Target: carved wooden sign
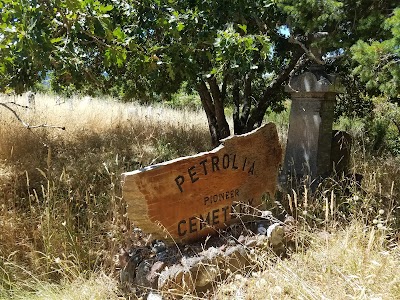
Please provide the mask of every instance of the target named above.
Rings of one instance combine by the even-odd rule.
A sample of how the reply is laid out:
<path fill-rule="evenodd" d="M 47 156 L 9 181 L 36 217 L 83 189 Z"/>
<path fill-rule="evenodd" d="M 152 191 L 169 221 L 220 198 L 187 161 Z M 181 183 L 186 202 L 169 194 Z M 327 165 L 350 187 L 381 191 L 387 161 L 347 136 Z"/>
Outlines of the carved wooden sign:
<path fill-rule="evenodd" d="M 220 146 L 211 151 L 158 164 L 139 170 L 122 174 L 123 196 L 128 206 L 128 216 L 132 222 L 146 233 L 151 233 L 156 238 L 178 242 L 189 242 L 212 234 L 243 217 L 253 214 L 255 209 L 263 209 L 262 195 L 266 193 L 275 194 L 279 166 L 282 158 L 282 152 L 275 125 L 270 123 L 247 134 L 225 138 Z"/>

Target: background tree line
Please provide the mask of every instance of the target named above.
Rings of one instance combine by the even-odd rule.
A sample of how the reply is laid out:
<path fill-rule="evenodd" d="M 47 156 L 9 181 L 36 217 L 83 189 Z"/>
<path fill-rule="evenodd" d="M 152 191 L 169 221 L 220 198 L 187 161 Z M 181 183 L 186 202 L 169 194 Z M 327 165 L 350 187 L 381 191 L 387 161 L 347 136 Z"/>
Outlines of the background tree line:
<path fill-rule="evenodd" d="M 357 1 L 343 0 L 258 0 L 254 1 L 232 0 L 211 1 L 189 0 L 120 0 L 65 0 L 0 0 L 0 92 L 22 93 L 50 76 L 51 87 L 56 93 L 71 90 L 94 94 L 111 94 L 125 100 L 139 99 L 146 101 L 168 98 L 184 84 L 188 91 L 198 93 L 207 116 L 213 146 L 221 139 L 229 135 L 230 131 L 224 109 L 228 104 L 234 107 L 234 134 L 245 133 L 260 125 L 268 109 L 280 110 L 285 96 L 283 89 L 289 78 L 315 63 L 325 65 L 326 70 L 340 75 L 347 92 L 338 98 L 338 114 L 362 114 L 371 109 L 370 96 L 382 96 L 389 104 L 400 101 L 400 7 L 397 1 L 361 0 Z M 323 49 L 321 58 L 312 54 L 315 48 Z"/>

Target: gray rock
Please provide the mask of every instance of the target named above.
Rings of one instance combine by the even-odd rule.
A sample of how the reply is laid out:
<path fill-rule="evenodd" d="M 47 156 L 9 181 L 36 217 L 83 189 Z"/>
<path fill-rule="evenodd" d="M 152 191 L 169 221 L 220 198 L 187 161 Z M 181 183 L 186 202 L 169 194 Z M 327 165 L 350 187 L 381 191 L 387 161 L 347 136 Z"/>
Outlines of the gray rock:
<path fill-rule="evenodd" d="M 147 300 L 162 300 L 162 296 L 154 292 L 150 292 L 147 297 Z"/>
<path fill-rule="evenodd" d="M 260 224 L 257 229 L 257 233 L 261 235 L 265 235 L 267 233 L 267 229 L 262 225 Z"/>
<path fill-rule="evenodd" d="M 174 292 L 179 294 L 183 294 L 189 292 L 193 292 L 195 287 L 194 285 L 194 281 L 192 277 L 192 273 L 185 267 L 181 265 L 176 264 L 168 268 L 161 272 L 158 279 L 158 289 L 162 291 Z"/>
<path fill-rule="evenodd" d="M 203 262 L 205 258 L 202 256 L 193 256 L 195 257 L 191 257 L 187 258 L 188 257 L 183 257 L 181 260 L 181 264 L 188 269 L 189 269 L 197 265 L 198 264 Z"/>
<path fill-rule="evenodd" d="M 135 284 L 139 286 L 144 287 L 154 288 L 154 281 L 153 283 L 149 281 L 147 277 L 148 275 L 151 271 L 153 265 L 153 261 L 151 260 L 145 260 L 138 264 L 136 271 Z"/>
<path fill-rule="evenodd" d="M 196 288 L 199 288 L 204 287 L 216 281 L 218 277 L 221 273 L 221 271 L 217 265 L 211 263 L 209 264 L 200 264 L 191 270 L 193 278 L 195 278 L 195 284 Z"/>
<path fill-rule="evenodd" d="M 246 240 L 245 236 L 244 235 L 240 235 L 238 239 L 238 243 L 241 244 L 243 244 Z"/>
<path fill-rule="evenodd" d="M 279 245 L 283 244 L 285 232 L 284 233 L 284 228 L 279 223 L 275 223 L 275 224 L 270 225 L 267 230 L 267 237 L 269 242 L 272 247 L 275 247 Z"/>
<path fill-rule="evenodd" d="M 162 252 L 165 252 L 167 248 L 165 243 L 161 240 L 154 240 L 152 243 L 151 249 L 154 253 L 158 254 Z"/>
<path fill-rule="evenodd" d="M 250 237 L 252 238 L 247 239 L 245 243 L 245 246 L 249 248 L 252 248 L 256 246 L 257 244 L 257 239 L 254 237 Z"/>
<path fill-rule="evenodd" d="M 225 263 L 225 267 L 231 271 L 233 272 L 242 269 L 249 264 L 249 262 L 247 258 L 247 254 L 245 249 L 243 245 L 238 245 L 236 246 L 230 247 L 226 250 L 224 255 Z"/>
<path fill-rule="evenodd" d="M 220 249 L 213 247 L 211 247 L 204 251 L 199 254 L 205 257 L 210 260 L 211 260 L 222 254 L 222 251 Z"/>
<path fill-rule="evenodd" d="M 146 260 L 142 262 L 141 262 L 137 268 L 135 283 L 140 286 L 143 287 L 154 289 L 158 289 L 158 279 L 160 274 L 165 267 L 165 263 L 161 261 Z"/>

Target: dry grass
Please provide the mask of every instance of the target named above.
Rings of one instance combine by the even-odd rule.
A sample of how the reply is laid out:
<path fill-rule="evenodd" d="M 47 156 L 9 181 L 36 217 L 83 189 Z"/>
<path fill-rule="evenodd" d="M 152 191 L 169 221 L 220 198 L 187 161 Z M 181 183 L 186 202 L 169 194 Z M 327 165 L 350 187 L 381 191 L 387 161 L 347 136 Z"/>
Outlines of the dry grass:
<path fill-rule="evenodd" d="M 398 299 L 400 294 L 400 273 L 398 269 L 400 260 L 400 250 L 398 246 L 389 249 L 385 234 L 381 231 L 371 228 L 367 228 L 362 224 L 355 221 L 349 227 L 330 233 L 326 232 L 304 233 L 309 245 L 299 252 L 292 255 L 290 259 L 282 260 L 267 253 L 256 253 L 254 265 L 260 269 L 249 274 L 236 274 L 217 291 L 216 299 L 339 299 Z"/>
<path fill-rule="evenodd" d="M 92 275 L 88 278 L 78 278 L 71 282 L 66 282 L 58 284 L 53 284 L 43 281 L 38 280 L 31 283 L 31 286 L 25 286 L 14 289 L 14 293 L 10 294 L 3 298 L 0 293 L 0 299 L 5 300 L 9 299 L 8 297 L 18 300 L 39 300 L 43 299 L 50 300 L 67 300 L 82 299 L 101 300 L 106 299 L 110 300 L 123 299 L 119 290 L 118 282 L 113 278 L 102 273 Z"/>
<path fill-rule="evenodd" d="M 130 223 L 125 216 L 125 205 L 120 196 L 120 173 L 183 155 L 188 155 L 209 149 L 209 137 L 204 116 L 197 112 L 186 111 L 180 115 L 176 110 L 159 107 L 144 108 L 130 104 L 122 104 L 107 100 L 75 101 L 72 107 L 67 103 L 55 106 L 55 99 L 45 96 L 36 96 L 36 110 L 15 107 L 21 118 L 33 125 L 46 124 L 65 126 L 66 130 L 43 128 L 28 130 L 5 109 L 1 109 L 0 149 L 0 292 L 6 292 L 33 280 L 72 281 L 99 269 L 111 274 L 114 266 L 114 255 L 120 248 L 132 242 L 130 238 Z M 16 99 L 16 103 L 22 103 L 23 99 Z"/>
<path fill-rule="evenodd" d="M 125 205 L 121 198 L 119 176 L 123 172 L 177 157 L 201 152 L 210 149 L 208 130 L 205 115 L 201 112 L 181 111 L 159 107 L 146 107 L 115 102 L 111 99 L 93 100 L 75 98 L 71 101 L 57 105 L 54 97 L 37 95 L 36 110 L 14 107 L 21 117 L 32 125 L 45 124 L 65 126 L 66 131 L 44 128 L 26 130 L 8 110 L 1 109 L 0 132 L 0 299 L 124 299 L 130 296 L 120 292 L 114 268 L 114 255 L 124 246 L 130 247 L 137 242 L 132 236 L 131 223 L 126 219 Z M 399 160 L 395 158 L 370 158 L 360 146 L 354 148 L 354 171 L 364 174 L 362 190 L 350 185 L 352 195 L 347 194 L 337 178 L 321 185 L 313 196 L 305 189 L 296 191 L 296 199 L 291 198 L 293 212 L 304 230 L 298 235 L 300 251 L 291 255 L 290 259 L 282 260 L 267 252 L 253 253 L 254 267 L 253 271 L 234 274 L 208 294 L 215 299 L 398 299 L 400 294 L 400 250 L 395 236 L 399 228 L 398 200 L 400 195 Z M 23 98 L 16 98 L 16 102 L 25 105 Z M 276 121 L 284 123 L 284 119 L 276 115 Z M 285 129 L 280 129 L 280 136 L 285 137 Z M 1 101 L 14 101 L 3 97 Z"/>

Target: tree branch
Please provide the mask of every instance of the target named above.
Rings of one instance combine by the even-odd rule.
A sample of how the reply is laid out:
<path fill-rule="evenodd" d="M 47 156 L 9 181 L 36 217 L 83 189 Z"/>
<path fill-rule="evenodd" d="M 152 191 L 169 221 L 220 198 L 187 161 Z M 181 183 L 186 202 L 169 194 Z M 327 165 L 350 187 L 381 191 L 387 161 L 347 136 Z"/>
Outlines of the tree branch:
<path fill-rule="evenodd" d="M 200 81 L 197 86 L 197 90 L 200 96 L 203 106 L 206 111 L 206 113 L 209 112 L 213 114 L 215 114 L 215 109 L 211 96 L 205 83 L 203 80 L 200 80 Z"/>
<path fill-rule="evenodd" d="M 110 46 L 99 37 L 93 34 L 86 30 L 82 32 L 87 35 L 89 37 L 93 39 L 98 45 L 102 45 L 105 48 L 109 48 Z"/>
<path fill-rule="evenodd" d="M 268 31 L 268 27 L 257 15 L 253 13 L 252 16 L 254 19 L 256 23 L 259 30 L 264 34 L 266 34 Z"/>
<path fill-rule="evenodd" d="M 65 127 L 50 125 L 45 124 L 35 125 L 30 125 L 30 124 L 23 121 L 19 116 L 15 110 L 8 106 L 8 104 L 13 104 L 18 106 L 28 108 L 25 106 L 23 106 L 13 102 L 4 103 L 0 102 L 0 106 L 2 106 L 11 111 L 16 118 L 24 127 L 28 129 L 45 128 L 53 128 L 58 129 L 65 130 Z"/>
<path fill-rule="evenodd" d="M 1 102 L 0 104 L 3 104 L 4 107 L 4 104 L 8 106 L 9 105 L 11 104 L 16 106 L 24 108 L 29 109 L 29 107 L 24 105 L 19 104 L 15 102 Z"/>
<path fill-rule="evenodd" d="M 313 52 L 307 48 L 305 44 L 300 41 L 297 37 L 293 37 L 292 34 L 289 38 L 289 42 L 295 44 L 299 45 L 304 51 L 306 54 L 308 56 L 313 60 L 319 64 L 321 65 L 325 65 L 325 62 L 319 58 L 315 56 Z"/>
<path fill-rule="evenodd" d="M 283 83 L 290 78 L 290 77 L 304 62 L 303 58 L 303 54 L 299 52 L 295 52 L 292 57 L 290 62 L 276 77 L 269 85 L 264 92 L 257 106 L 252 109 L 248 120 L 246 126 L 246 131 L 248 132 L 254 129 L 254 124 L 260 125 L 267 109 L 272 100 L 278 93 Z"/>

